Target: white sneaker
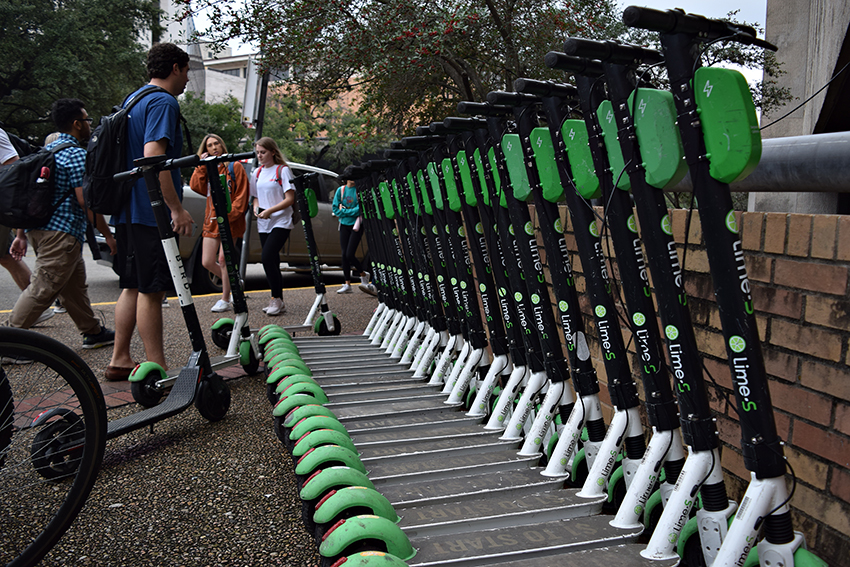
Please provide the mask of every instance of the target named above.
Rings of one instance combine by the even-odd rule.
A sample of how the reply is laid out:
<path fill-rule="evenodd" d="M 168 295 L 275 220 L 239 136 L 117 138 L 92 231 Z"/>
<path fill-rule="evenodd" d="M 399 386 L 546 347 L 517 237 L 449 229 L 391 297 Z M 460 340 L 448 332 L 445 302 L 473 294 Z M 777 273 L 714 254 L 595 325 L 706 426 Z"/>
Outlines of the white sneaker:
<path fill-rule="evenodd" d="M 8 357 L 4 356 L 0 358 L 0 364 L 7 365 L 22 365 L 31 364 L 34 362 L 33 359 L 21 357 Z"/>
<path fill-rule="evenodd" d="M 371 283 L 366 283 L 359 286 L 360 291 L 368 294 L 373 296 L 377 296 L 377 288 Z"/>
<path fill-rule="evenodd" d="M 280 314 L 285 313 L 286 309 L 283 303 L 282 299 L 276 298 L 272 298 L 271 302 L 265 311 L 268 316 L 275 316 Z"/>
<path fill-rule="evenodd" d="M 211 309 L 211 312 L 218 313 L 229 311 L 233 309 L 231 303 L 223 300 L 224 299 L 219 299 Z"/>
<path fill-rule="evenodd" d="M 371 277 L 369 272 L 365 271 L 361 273 L 361 278 L 360 276 L 361 284 L 364 285 L 369 284 L 370 280 Z"/>
<path fill-rule="evenodd" d="M 52 318 L 55 314 L 53 309 L 48 308 L 40 315 L 32 325 L 32 326 L 36 326 Z"/>
<path fill-rule="evenodd" d="M 352 290 L 351 286 L 347 283 L 346 283 L 336 292 L 339 294 L 346 293 L 350 293 L 353 291 Z"/>

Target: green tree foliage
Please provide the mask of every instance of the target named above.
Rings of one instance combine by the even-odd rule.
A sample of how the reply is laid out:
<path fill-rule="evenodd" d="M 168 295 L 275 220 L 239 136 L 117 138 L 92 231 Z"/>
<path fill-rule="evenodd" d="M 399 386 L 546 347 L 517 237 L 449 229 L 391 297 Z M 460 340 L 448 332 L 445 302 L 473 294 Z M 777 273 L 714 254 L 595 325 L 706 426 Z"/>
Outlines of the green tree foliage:
<path fill-rule="evenodd" d="M 514 79 L 522 76 L 559 77 L 542 64 L 544 53 L 559 46 L 568 34 L 596 38 L 618 36 L 622 28 L 612 0 L 533 1 L 513 0 L 289 0 L 285 2 L 247 0 L 245 7 L 204 0 L 178 0 L 198 8 L 210 8 L 212 25 L 206 34 L 221 42 L 234 38 L 258 43 L 268 66 L 302 71 L 293 78 L 307 100 L 317 105 L 355 87 L 363 96 L 363 111 L 386 120 L 396 133 L 409 132 L 412 126 L 454 113 L 457 102 L 464 100 L 483 101 L 490 90 L 510 88 Z"/>
<path fill-rule="evenodd" d="M 211 133 L 219 135 L 223 140 L 229 152 L 234 153 L 242 151 L 250 151 L 250 143 L 245 139 L 247 131 L 241 122 L 241 104 L 234 96 L 228 96 L 223 102 L 213 103 L 206 103 L 202 96 L 197 96 L 191 92 L 187 92 L 180 102 L 181 113 L 186 120 L 194 147 L 188 149 L 186 153 L 195 153 L 206 134 Z"/>
<path fill-rule="evenodd" d="M 54 129 L 49 117 L 49 109 L 55 99 L 67 97 L 79 98 L 85 102 L 88 112 L 96 119 L 110 112 L 113 105 L 119 104 L 127 94 L 145 82 L 145 50 L 138 40 L 145 31 L 150 31 L 158 20 L 158 3 L 146 0 L 0 0 L 0 19 L 3 27 L 0 40 L 0 119 L 10 130 L 39 143 Z"/>
<path fill-rule="evenodd" d="M 274 138 L 287 158 L 299 163 L 316 164 L 323 159 L 332 168 L 340 170 L 365 155 L 376 152 L 388 144 L 389 138 L 384 127 L 370 116 L 354 112 L 338 104 L 323 103 L 311 106 L 303 100 L 277 88 L 269 98 L 264 121 L 263 135 Z"/>

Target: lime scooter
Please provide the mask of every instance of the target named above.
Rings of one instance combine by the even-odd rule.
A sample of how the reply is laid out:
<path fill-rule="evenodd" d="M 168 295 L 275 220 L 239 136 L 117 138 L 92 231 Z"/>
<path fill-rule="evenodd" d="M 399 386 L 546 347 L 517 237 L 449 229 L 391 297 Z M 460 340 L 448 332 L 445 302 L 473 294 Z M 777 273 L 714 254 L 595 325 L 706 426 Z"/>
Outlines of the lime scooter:
<path fill-rule="evenodd" d="M 704 561 L 714 566 L 753 565 L 757 560 L 749 554 L 758 540 L 757 559 L 760 565 L 824 565 L 820 559 L 806 550 L 802 533 L 794 532 L 785 477 L 786 465 L 775 422 L 740 237 L 728 184 L 747 175 L 757 165 L 761 152 L 760 136 L 751 95 L 745 79 L 737 71 L 700 67 L 698 45 L 707 41 L 733 41 L 775 50 L 775 46 L 757 38 L 755 29 L 673 10 L 665 12 L 632 6 L 626 9 L 622 18 L 627 25 L 659 32 L 674 101 L 685 157 L 689 166 L 703 231 L 712 237 L 705 243 L 718 306 L 742 434 L 741 443 L 745 467 L 751 471 L 751 481 L 718 550 L 710 525 L 704 526 L 698 514 L 699 527 L 691 537 L 701 541 L 692 562 Z M 658 539 L 665 536 L 657 530 L 643 556 L 662 559 L 671 553 Z M 684 470 L 674 493 L 694 490 Z"/>
<path fill-rule="evenodd" d="M 210 358 L 212 371 L 240 364 L 248 375 L 256 374 L 259 368 L 260 355 L 257 340 L 248 325 L 248 308 L 235 260 L 236 256 L 236 247 L 229 227 L 228 214 L 230 210 L 230 192 L 226 189 L 218 170 L 218 164 L 252 158 L 252 153 L 230 154 L 205 158 L 196 164 L 206 167 L 213 203 L 217 216 L 221 245 L 224 251 L 235 315 L 235 319 L 220 320 L 213 325 L 212 340 L 218 347 L 226 349 L 226 354 Z M 177 375 L 176 371 L 165 371 L 155 362 L 143 362 L 129 376 L 133 398 L 143 407 L 153 407 L 157 405 L 166 389 L 173 385 Z M 175 271 L 182 271 L 182 260 L 180 266 L 171 265 L 172 277 L 175 278 Z"/>
<path fill-rule="evenodd" d="M 145 157 L 134 161 L 135 169 L 114 175 L 115 181 L 120 183 L 143 177 L 146 185 L 160 236 L 191 342 L 192 351 L 187 364 L 169 375 L 154 363 L 143 363 L 135 369 L 135 383 L 142 382 L 145 386 L 144 395 L 153 398 L 156 389 L 158 399 L 162 388 L 157 384 L 160 380 L 168 382 L 172 387 L 166 399 L 158 405 L 108 423 L 107 438 L 113 438 L 147 426 L 182 412 L 193 402 L 201 415 L 211 421 L 218 421 L 226 415 L 230 405 L 230 388 L 215 371 L 207 350 L 182 261 L 160 186 L 159 172 L 199 165 L 201 159 L 195 155 L 175 159 L 168 159 L 164 156 Z M 233 356 L 229 363 L 234 364 L 240 360 Z"/>

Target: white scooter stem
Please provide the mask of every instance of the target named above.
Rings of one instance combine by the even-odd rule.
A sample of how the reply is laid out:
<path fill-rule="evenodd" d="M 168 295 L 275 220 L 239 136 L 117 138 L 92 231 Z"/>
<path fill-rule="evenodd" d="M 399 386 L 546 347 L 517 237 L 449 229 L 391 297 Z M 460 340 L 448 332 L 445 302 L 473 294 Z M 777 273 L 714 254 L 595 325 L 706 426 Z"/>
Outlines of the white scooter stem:
<path fill-rule="evenodd" d="M 588 476 L 577 496 L 584 498 L 596 499 L 605 494 L 606 484 L 616 467 L 617 458 L 626 437 L 631 437 L 637 435 L 642 435 L 642 428 L 638 407 L 625 410 L 616 410 L 613 418 L 600 447 L 597 457 L 589 467 Z M 627 459 L 623 459 L 624 465 Z"/>
<path fill-rule="evenodd" d="M 486 415 L 490 397 L 498 379 L 507 369 L 509 365 L 509 361 L 507 355 L 502 354 L 495 357 L 491 363 L 489 370 L 478 389 L 467 416 L 474 417 L 482 417 Z"/>
<path fill-rule="evenodd" d="M 547 381 L 547 376 L 542 370 L 538 372 L 532 372 L 527 385 L 524 389 L 516 408 L 507 425 L 504 434 L 499 438 L 502 440 L 520 440 L 523 427 L 529 415 L 533 409 L 538 395 Z"/>
<path fill-rule="evenodd" d="M 451 405 L 458 405 L 463 403 L 463 397 L 471 380 L 474 376 L 478 368 L 486 358 L 486 353 L 484 349 L 474 349 L 468 358 L 452 387 L 449 395 L 444 403 Z"/>
<path fill-rule="evenodd" d="M 498 399 L 496 406 L 485 427 L 486 430 L 504 430 L 507 425 L 507 417 L 517 393 L 521 385 L 530 371 L 526 365 L 514 366 L 513 370 L 507 382 Z"/>

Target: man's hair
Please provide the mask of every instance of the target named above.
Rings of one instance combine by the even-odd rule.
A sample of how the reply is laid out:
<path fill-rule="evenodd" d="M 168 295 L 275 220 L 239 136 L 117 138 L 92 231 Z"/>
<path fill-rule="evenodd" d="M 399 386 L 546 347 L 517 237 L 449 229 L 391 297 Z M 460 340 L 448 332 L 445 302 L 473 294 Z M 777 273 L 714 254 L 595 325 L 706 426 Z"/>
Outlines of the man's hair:
<path fill-rule="evenodd" d="M 171 43 L 158 43 L 153 45 L 148 53 L 147 60 L 147 70 L 150 79 L 165 79 L 171 74 L 174 64 L 178 64 L 178 68 L 182 69 L 189 64 L 189 55 L 181 48 Z"/>
<path fill-rule="evenodd" d="M 85 106 L 81 100 L 75 98 L 71 99 L 57 99 L 53 104 L 51 111 L 51 118 L 58 129 L 62 132 L 69 132 L 72 128 L 74 121 L 82 118 L 83 110 Z"/>

